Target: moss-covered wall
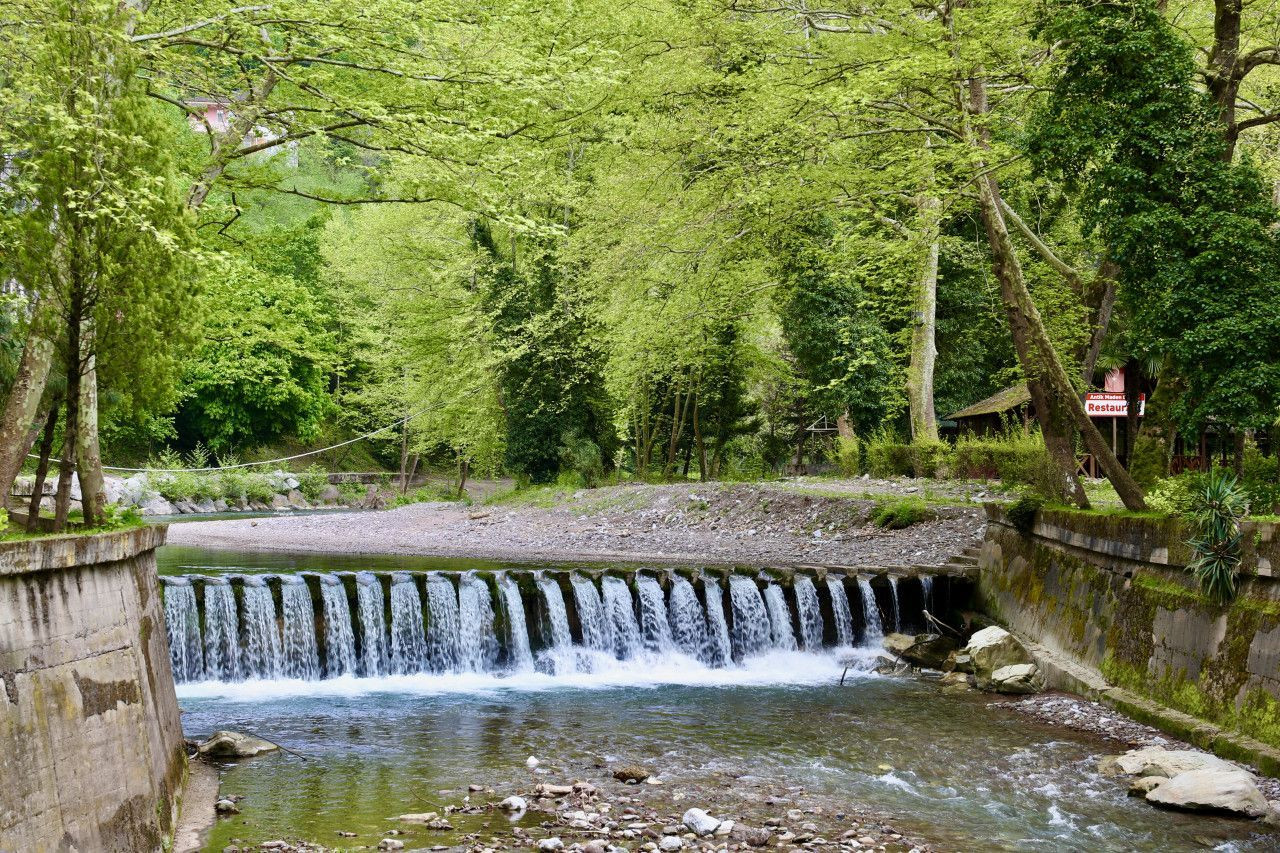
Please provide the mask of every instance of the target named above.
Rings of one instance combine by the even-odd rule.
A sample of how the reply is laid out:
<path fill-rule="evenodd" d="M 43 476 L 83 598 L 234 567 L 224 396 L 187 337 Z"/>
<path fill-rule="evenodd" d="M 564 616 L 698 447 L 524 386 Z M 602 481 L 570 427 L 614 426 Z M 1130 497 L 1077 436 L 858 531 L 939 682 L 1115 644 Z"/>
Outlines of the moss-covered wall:
<path fill-rule="evenodd" d="M 1112 684 L 1222 727 L 1280 748 L 1280 582 L 1270 577 L 1278 543 L 1274 524 L 1250 524 L 1248 531 L 1238 598 L 1229 606 L 1215 605 L 1204 596 L 1186 570 L 1188 532 L 1178 521 L 1057 511 L 1042 511 L 1030 535 L 1014 530 L 997 506 L 988 506 L 989 525 L 980 560 L 979 598 L 988 613 L 1059 654 L 1099 672 Z"/>
<path fill-rule="evenodd" d="M 52 537 L 0 545 L 0 850 L 150 851 L 166 848 L 171 840 L 186 762 L 156 573 L 154 550 L 165 539 L 163 526 L 89 536 Z"/>

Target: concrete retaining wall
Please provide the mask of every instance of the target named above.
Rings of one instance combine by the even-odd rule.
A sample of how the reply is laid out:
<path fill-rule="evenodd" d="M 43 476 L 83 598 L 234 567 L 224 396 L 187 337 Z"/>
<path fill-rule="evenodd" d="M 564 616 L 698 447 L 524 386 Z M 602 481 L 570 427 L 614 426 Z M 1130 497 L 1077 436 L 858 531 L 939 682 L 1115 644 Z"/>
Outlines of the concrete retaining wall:
<path fill-rule="evenodd" d="M 164 541 L 165 527 L 151 527 L 90 536 L 52 537 L 0 545 L 0 850 L 146 851 L 163 849 L 172 833 L 186 763 L 156 574 L 154 549 Z"/>
<path fill-rule="evenodd" d="M 1270 773 L 1280 771 L 1280 582 L 1270 576 L 1280 540 L 1274 524 L 1249 524 L 1246 531 L 1238 599 L 1226 607 L 1210 602 L 1186 569 L 1191 531 L 1175 520 L 1043 510 L 1029 535 L 1015 530 L 998 506 L 988 505 L 988 530 L 980 558 L 979 598 L 987 612 L 1048 651 L 1050 685 L 1099 695 L 1200 746 L 1263 765 Z"/>

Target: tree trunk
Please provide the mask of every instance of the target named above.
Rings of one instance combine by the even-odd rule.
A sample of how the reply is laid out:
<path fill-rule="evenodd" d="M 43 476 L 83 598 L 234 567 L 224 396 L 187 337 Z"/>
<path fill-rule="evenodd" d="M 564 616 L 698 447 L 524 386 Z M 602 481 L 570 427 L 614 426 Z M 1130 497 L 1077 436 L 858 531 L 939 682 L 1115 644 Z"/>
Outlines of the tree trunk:
<path fill-rule="evenodd" d="M 981 213 L 993 257 L 993 264 L 1001 289 L 1019 357 L 1036 405 L 1047 447 L 1064 479 L 1067 496 L 1082 508 L 1090 505 L 1075 471 L 1074 452 L 1065 436 L 1064 424 L 1072 423 L 1082 436 L 1089 451 L 1100 464 L 1127 509 L 1138 511 L 1146 508 L 1141 489 L 1119 462 L 1087 414 L 1059 359 L 1028 290 L 1001 211 L 999 186 L 993 173 L 980 161 L 977 180 Z M 980 116 L 987 112 L 986 88 L 981 69 L 977 69 L 969 81 L 969 97 L 962 107 L 969 116 Z M 985 131 L 975 134 L 969 129 L 970 141 L 980 150 L 987 150 Z M 1048 409 L 1041 409 L 1041 399 Z"/>
<path fill-rule="evenodd" d="M 77 469 L 81 489 L 83 514 L 86 526 L 95 526 L 101 523 L 105 516 L 106 495 L 98 432 L 98 399 L 95 358 L 89 355 L 85 373 L 81 380 L 80 403 L 76 441 Z"/>
<path fill-rule="evenodd" d="M 935 441 L 939 439 L 934 400 L 934 376 L 937 352 L 936 335 L 937 284 L 939 255 L 939 237 L 941 200 L 929 194 L 919 203 L 921 224 L 919 231 L 920 237 L 925 246 L 925 256 L 915 296 L 910 357 L 907 380 L 911 434 L 913 439 Z"/>
<path fill-rule="evenodd" d="M 41 440 L 38 463 L 28 510 L 27 531 L 32 532 L 38 531 L 38 523 L 43 494 L 44 485 L 47 478 L 50 457 L 53 449 L 58 418 L 58 405 L 53 405 L 50 409 Z"/>
<path fill-rule="evenodd" d="M 408 431 L 407 420 L 402 422 L 402 429 L 399 468 L 400 489 L 402 496 L 406 494 L 408 485 L 407 478 L 408 452 Z"/>
<path fill-rule="evenodd" d="M 459 459 L 459 473 L 458 496 L 460 499 L 465 493 L 465 488 L 469 474 L 469 459 L 464 457 Z"/>
<path fill-rule="evenodd" d="M 1138 359 L 1130 357 L 1125 366 L 1125 389 L 1127 409 L 1126 420 L 1126 434 L 1123 461 L 1132 474 L 1134 450 L 1141 421 L 1140 383 L 1139 379 L 1141 375 L 1141 363 Z"/>
<path fill-rule="evenodd" d="M 1091 312 L 1091 333 L 1088 345 L 1081 362 L 1081 377 L 1086 388 L 1093 386 L 1093 377 L 1097 362 L 1113 315 L 1117 292 L 1116 279 L 1119 273 L 1118 265 L 1108 259 L 1101 264 L 1093 286 L 1089 288 L 1085 295 L 1086 308 Z"/>
<path fill-rule="evenodd" d="M 0 414 L 0 495 L 6 505 L 28 449 L 29 432 L 36 418 L 53 360 L 54 346 L 37 325 L 38 316 L 33 318 L 15 378 L 3 410 Z"/>

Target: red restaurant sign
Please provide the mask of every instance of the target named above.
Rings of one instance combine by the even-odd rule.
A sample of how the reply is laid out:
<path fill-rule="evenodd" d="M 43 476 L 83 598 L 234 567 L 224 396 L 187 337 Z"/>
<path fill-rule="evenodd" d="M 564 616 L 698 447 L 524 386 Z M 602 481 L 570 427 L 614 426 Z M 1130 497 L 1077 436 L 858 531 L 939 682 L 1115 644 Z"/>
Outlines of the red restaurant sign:
<path fill-rule="evenodd" d="M 1121 393 L 1092 392 L 1085 395 L 1084 403 L 1087 415 L 1091 417 L 1112 418 L 1127 417 L 1128 409 L 1126 395 Z M 1139 396 L 1139 416 L 1145 416 L 1145 394 Z"/>

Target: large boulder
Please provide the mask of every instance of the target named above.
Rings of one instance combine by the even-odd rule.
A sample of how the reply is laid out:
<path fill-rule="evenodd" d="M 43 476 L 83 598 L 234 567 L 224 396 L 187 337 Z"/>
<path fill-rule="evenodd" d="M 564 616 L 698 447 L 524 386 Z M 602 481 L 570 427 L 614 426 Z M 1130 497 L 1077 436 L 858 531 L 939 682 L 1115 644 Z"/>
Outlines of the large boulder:
<path fill-rule="evenodd" d="M 953 639 L 937 634 L 930 633 L 914 635 L 892 633 L 885 637 L 883 644 L 886 650 L 915 665 L 932 669 L 942 669 L 950 654 L 956 650 L 957 644 Z"/>
<path fill-rule="evenodd" d="M 1027 694 L 1039 692 L 1043 687 L 1043 682 L 1036 664 L 1015 664 L 999 668 L 992 673 L 988 689 L 1001 693 L 1012 694 Z"/>
<path fill-rule="evenodd" d="M 332 505 L 340 503 L 342 499 L 341 492 L 335 485 L 329 484 L 324 487 L 319 496 L 320 503 L 327 505 Z"/>
<path fill-rule="evenodd" d="M 1271 808 L 1257 786 L 1255 778 L 1247 771 L 1238 768 L 1233 770 L 1203 769 L 1183 772 L 1163 781 L 1146 794 L 1146 800 L 1156 805 L 1183 810 L 1225 812 L 1256 818 L 1270 815 Z"/>
<path fill-rule="evenodd" d="M 200 743 L 197 748 L 199 754 L 222 758 L 237 758 L 250 757 L 279 749 L 277 745 L 253 736 L 232 731 L 217 731 L 208 739 Z"/>
<path fill-rule="evenodd" d="M 971 636 L 968 643 L 961 653 L 969 657 L 979 688 L 990 689 L 994 673 L 1006 667 L 1034 663 L 1028 651 L 1011 633 L 997 626 L 991 626 L 977 632 Z"/>
<path fill-rule="evenodd" d="M 1186 772 L 1206 770 L 1228 772 L 1240 769 L 1237 765 L 1208 753 L 1192 750 L 1168 750 L 1161 747 L 1147 747 L 1131 750 L 1121 755 L 1104 757 L 1099 764 L 1099 771 L 1105 775 L 1132 775 L 1142 777 L 1158 777 L 1171 778 Z"/>

